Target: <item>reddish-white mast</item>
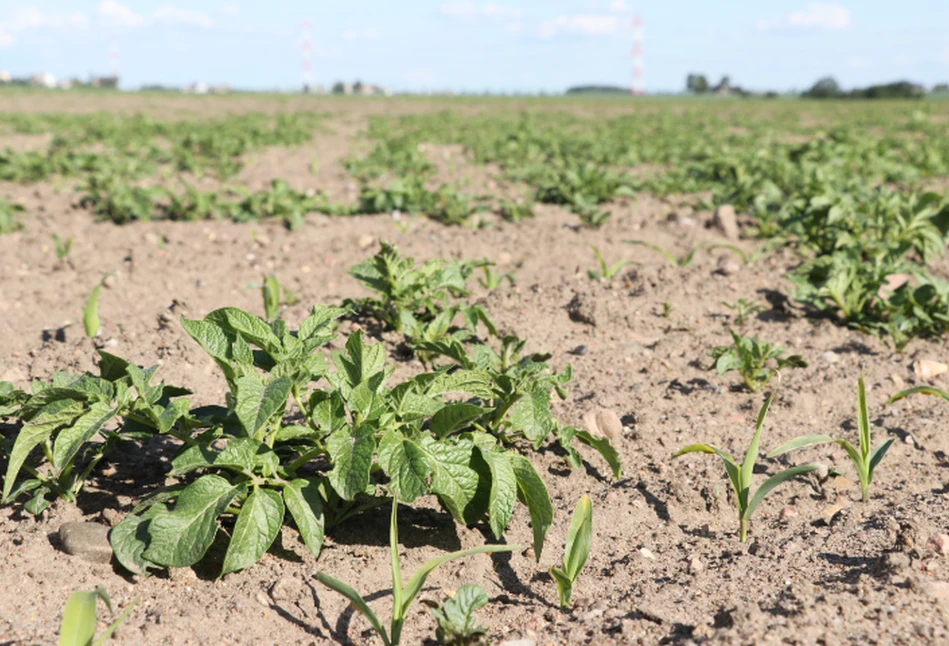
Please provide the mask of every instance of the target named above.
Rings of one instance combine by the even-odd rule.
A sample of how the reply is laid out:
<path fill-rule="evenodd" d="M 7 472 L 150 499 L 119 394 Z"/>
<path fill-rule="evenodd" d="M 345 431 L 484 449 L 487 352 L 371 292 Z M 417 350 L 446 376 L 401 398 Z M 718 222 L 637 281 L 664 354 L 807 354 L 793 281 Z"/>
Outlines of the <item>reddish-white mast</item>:
<path fill-rule="evenodd" d="M 632 94 L 637 95 L 641 95 L 645 94 L 644 70 L 644 24 L 640 15 L 633 18 L 634 41 L 633 50 L 633 81 L 631 89 Z"/>

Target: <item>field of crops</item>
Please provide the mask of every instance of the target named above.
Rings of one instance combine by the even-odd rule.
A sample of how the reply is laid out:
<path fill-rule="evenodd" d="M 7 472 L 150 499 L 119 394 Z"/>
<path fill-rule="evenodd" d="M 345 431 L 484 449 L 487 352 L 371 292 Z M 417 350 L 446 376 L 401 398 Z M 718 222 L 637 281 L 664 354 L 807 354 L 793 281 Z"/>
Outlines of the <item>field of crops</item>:
<path fill-rule="evenodd" d="M 119 644 L 402 644 L 937 643 L 949 640 L 949 346 L 949 102 L 844 102 L 617 99 L 361 99 L 238 95 L 225 97 L 9 91 L 0 101 L 0 643 L 55 643 L 70 593 L 105 587 L 115 614 L 99 603 L 99 633 L 128 608 L 112 640 Z"/>

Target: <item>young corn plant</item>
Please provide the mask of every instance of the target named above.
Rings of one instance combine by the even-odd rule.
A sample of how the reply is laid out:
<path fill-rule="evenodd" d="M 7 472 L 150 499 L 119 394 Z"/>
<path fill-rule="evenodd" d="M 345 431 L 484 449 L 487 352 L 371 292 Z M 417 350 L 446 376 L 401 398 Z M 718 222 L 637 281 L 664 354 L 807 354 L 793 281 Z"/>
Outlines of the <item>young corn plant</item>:
<path fill-rule="evenodd" d="M 409 610 L 430 574 L 440 566 L 450 561 L 478 554 L 519 551 L 524 549 L 518 546 L 496 545 L 485 545 L 475 548 L 450 553 L 430 560 L 423 564 L 403 586 L 403 575 L 399 551 L 398 521 L 397 516 L 399 497 L 394 491 L 390 524 L 390 547 L 393 602 L 393 612 L 388 631 L 363 597 L 353 588 L 347 584 L 334 578 L 322 571 L 315 575 L 318 581 L 347 598 L 369 621 L 386 646 L 398 646 L 401 642 L 401 635 Z"/>
<path fill-rule="evenodd" d="M 949 401 L 949 392 L 930 386 L 925 385 L 904 390 L 895 394 L 889 399 L 888 403 L 891 404 L 904 398 L 911 395 L 917 394 L 940 397 L 948 401 Z"/>
<path fill-rule="evenodd" d="M 696 452 L 715 454 L 721 459 L 737 499 L 739 522 L 739 536 L 742 543 L 746 542 L 751 519 L 757 508 L 765 497 L 779 485 L 790 479 L 817 469 L 817 465 L 808 464 L 792 467 L 771 476 L 752 493 L 754 467 L 758 457 L 763 425 L 774 398 L 772 394 L 760 410 L 757 420 L 755 433 L 744 457 L 744 461 L 740 464 L 728 453 L 716 447 L 702 443 L 686 446 L 674 454 L 673 458 Z"/>
<path fill-rule="evenodd" d="M 607 262 L 598 248 L 593 245 L 587 245 L 594 253 L 599 265 L 599 271 L 595 270 L 588 270 L 588 276 L 593 280 L 600 280 L 598 279 L 610 280 L 614 277 L 625 267 L 631 263 L 631 261 L 624 259 L 618 261 L 611 265 Z"/>
<path fill-rule="evenodd" d="M 869 488 L 872 483 L 876 468 L 896 439 L 892 437 L 873 449 L 864 378 L 862 374 L 858 382 L 857 397 L 857 418 L 859 434 L 859 441 L 856 447 L 847 440 L 820 434 L 801 436 L 782 445 L 770 453 L 767 457 L 775 457 L 796 449 L 817 444 L 834 443 L 843 448 L 853 463 L 859 478 L 863 503 L 869 501 Z M 894 401 L 915 392 L 927 394 L 940 394 L 949 398 L 944 394 L 932 391 L 927 386 L 897 393 L 890 401 Z"/>
<path fill-rule="evenodd" d="M 68 263 L 71 265 L 71 261 L 68 260 L 71 253 L 73 244 L 73 239 L 71 236 L 63 240 L 55 231 L 52 235 L 54 241 L 56 257 L 60 265 L 61 266 Z"/>
<path fill-rule="evenodd" d="M 281 286 L 278 279 L 275 275 L 267 275 L 261 288 L 265 314 L 265 319 L 269 321 L 276 319 L 279 313 L 280 302 L 281 298 Z"/>
<path fill-rule="evenodd" d="M 622 242 L 638 246 L 642 246 L 657 252 L 667 259 L 672 265 L 680 267 L 689 267 L 693 262 L 698 252 L 702 250 L 712 251 L 723 248 L 731 251 L 738 255 L 742 262 L 747 264 L 749 260 L 746 254 L 737 246 L 727 243 L 717 243 L 708 241 L 704 241 L 697 244 L 682 256 L 678 256 L 663 247 L 643 240 L 634 239 L 632 240 L 625 240 Z"/>
<path fill-rule="evenodd" d="M 566 545 L 563 561 L 563 568 L 551 567 L 550 572 L 557 583 L 560 607 L 564 610 L 570 608 L 573 587 L 587 560 L 591 546 L 593 514 L 592 502 L 588 495 L 583 495 L 578 503 L 573 515 Z"/>
<path fill-rule="evenodd" d="M 83 322 L 86 335 L 90 338 L 95 338 L 101 330 L 101 320 L 99 316 L 98 305 L 99 298 L 103 284 L 102 280 L 94 287 L 87 300 L 83 310 Z"/>
<path fill-rule="evenodd" d="M 106 605 L 110 613 L 113 613 L 111 601 L 105 588 L 101 586 L 94 591 L 78 591 L 71 594 L 65 606 L 58 644 L 60 646 L 99 646 L 107 641 L 123 622 L 127 620 L 129 616 L 134 609 L 136 601 L 129 605 L 97 639 L 95 635 L 97 624 L 97 602 L 101 599 Z"/>
<path fill-rule="evenodd" d="M 510 286 L 513 287 L 517 284 L 513 272 L 503 273 L 495 271 L 491 265 L 486 265 L 481 267 L 484 276 L 478 278 L 478 283 L 486 290 L 492 291 L 500 288 L 504 280 L 507 280 Z"/>
<path fill-rule="evenodd" d="M 421 601 L 431 607 L 431 612 L 438 624 L 436 631 L 436 640 L 445 646 L 474 646 L 485 643 L 486 628 L 476 624 L 475 612 L 488 604 L 489 599 L 483 587 L 466 583 L 440 605 L 430 601 Z"/>
<path fill-rule="evenodd" d="M 733 338 L 733 346 L 717 346 L 708 354 L 715 361 L 709 369 L 717 371 L 719 375 L 724 375 L 731 371 L 739 371 L 748 389 L 754 392 L 760 391 L 784 368 L 806 368 L 808 364 L 800 355 L 794 355 L 784 358 L 785 349 L 779 346 L 774 346 L 754 338 L 740 336 L 732 330 L 728 330 Z M 770 361 L 774 361 L 774 367 L 767 366 Z"/>

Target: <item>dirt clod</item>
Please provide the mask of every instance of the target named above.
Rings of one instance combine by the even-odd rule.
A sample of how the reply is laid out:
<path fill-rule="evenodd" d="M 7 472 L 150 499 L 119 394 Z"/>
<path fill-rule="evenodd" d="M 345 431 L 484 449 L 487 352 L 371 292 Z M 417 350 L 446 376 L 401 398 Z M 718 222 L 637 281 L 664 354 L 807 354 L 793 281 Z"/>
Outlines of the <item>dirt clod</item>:
<path fill-rule="evenodd" d="M 567 306 L 567 311 L 571 320 L 593 326 L 597 326 L 597 302 L 588 296 L 577 293 L 573 297 Z"/>
<path fill-rule="evenodd" d="M 597 436 L 606 437 L 614 441 L 621 439 L 623 430 L 622 423 L 618 415 L 611 409 L 598 408 L 589 410 L 583 416 L 582 420 L 587 430 L 592 434 Z"/>
<path fill-rule="evenodd" d="M 717 229 L 729 240 L 738 240 L 740 236 L 740 231 L 737 222 L 736 212 L 733 206 L 726 204 L 718 207 L 715 212 L 711 222 L 713 227 Z"/>

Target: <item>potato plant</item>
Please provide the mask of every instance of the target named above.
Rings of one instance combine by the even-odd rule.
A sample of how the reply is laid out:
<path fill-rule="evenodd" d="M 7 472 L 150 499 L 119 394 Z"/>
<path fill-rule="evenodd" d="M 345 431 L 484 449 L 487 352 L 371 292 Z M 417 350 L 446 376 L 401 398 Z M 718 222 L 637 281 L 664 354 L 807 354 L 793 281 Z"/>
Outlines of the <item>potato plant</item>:
<path fill-rule="evenodd" d="M 715 370 L 720 376 L 736 370 L 742 377 L 747 388 L 753 392 L 759 391 L 768 385 L 773 378 L 779 374 L 781 370 L 789 368 L 806 368 L 808 364 L 799 354 L 784 358 L 785 349 L 779 346 L 774 346 L 754 338 L 739 336 L 734 330 L 729 330 L 733 340 L 733 346 L 717 346 L 708 354 L 715 361 L 709 369 Z M 773 361 L 773 367 L 768 365 Z"/>
<path fill-rule="evenodd" d="M 131 571 L 191 565 L 202 559 L 222 523 L 232 529 L 221 573 L 243 569 L 255 563 L 272 543 L 289 512 L 309 549 L 318 555 L 325 530 L 387 500 L 385 490 L 407 504 L 425 495 L 434 495 L 459 523 L 470 524 L 485 519 L 496 537 L 502 537 L 519 500 L 527 507 L 533 528 L 535 553 L 539 559 L 554 512 L 544 481 L 529 459 L 511 447 L 512 438 L 523 435 L 536 449 L 561 427 L 550 412 L 547 390 L 560 387 L 565 378 L 544 376 L 540 364 L 522 364 L 520 374 L 492 371 L 490 363 L 422 373 L 394 387 L 387 386 L 393 369 L 383 346 L 366 344 L 360 331 L 350 336 L 344 349 L 331 353 L 329 363 L 320 349 L 334 337 L 333 322 L 345 313 L 341 308 L 317 307 L 295 332 L 279 319 L 269 322 L 232 307 L 214 311 L 202 320 L 182 320 L 186 330 L 219 365 L 230 391 L 226 407 L 206 407 L 190 413 L 208 427 L 173 458 L 171 476 L 187 479 L 143 501 L 110 535 L 117 558 Z M 618 473 L 619 457 L 607 441 L 576 432 L 577 437 L 602 453 Z M 303 415 L 303 423 L 285 422 L 291 401 Z M 512 347 L 501 352 L 508 362 L 515 358 Z"/>
<path fill-rule="evenodd" d="M 40 514 L 58 497 L 73 501 L 98 463 L 119 442 L 147 437 L 153 434 L 168 434 L 190 443 L 190 431 L 202 423 L 188 414 L 190 401 L 182 397 L 190 391 L 162 383 L 151 385 L 157 368 L 143 369 L 113 355 L 100 351 L 100 375 L 86 373 L 76 376 L 58 372 L 49 384 L 35 381 L 29 394 L 17 391 L 8 384 L 0 384 L 0 416 L 14 417 L 23 423 L 10 449 L 0 502 L 8 504 L 24 496 L 30 496 L 24 507 L 33 514 Z M 28 478 L 18 482 L 21 471 L 27 472 Z M 36 459 L 34 448 L 42 451 L 42 459 Z M 92 441 L 98 435 L 103 441 Z"/>

